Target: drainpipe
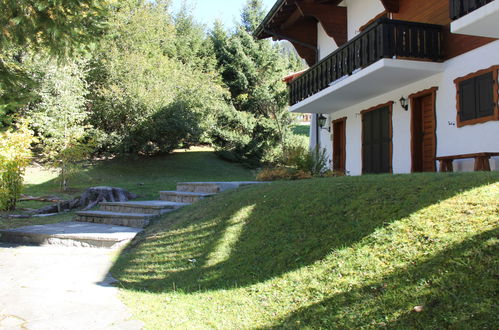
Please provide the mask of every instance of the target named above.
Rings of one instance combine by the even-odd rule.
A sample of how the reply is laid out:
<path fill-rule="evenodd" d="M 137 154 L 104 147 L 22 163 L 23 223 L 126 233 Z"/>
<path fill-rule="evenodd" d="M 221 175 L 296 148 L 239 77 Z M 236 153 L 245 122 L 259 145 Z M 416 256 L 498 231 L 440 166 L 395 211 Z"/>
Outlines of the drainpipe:
<path fill-rule="evenodd" d="M 316 118 L 315 127 L 316 125 L 316 149 L 319 150 L 320 146 L 320 139 L 319 132 L 320 134 L 319 122 L 318 120 L 320 116 L 321 115 L 317 113 L 315 116 Z M 317 49 L 316 56 L 316 63 L 320 62 L 319 61 L 319 53 Z"/>
<path fill-rule="evenodd" d="M 320 147 L 320 139 L 319 135 L 320 131 L 318 120 L 319 118 L 319 114 L 315 114 L 316 122 L 315 120 L 316 137 L 316 149 L 318 150 Z"/>

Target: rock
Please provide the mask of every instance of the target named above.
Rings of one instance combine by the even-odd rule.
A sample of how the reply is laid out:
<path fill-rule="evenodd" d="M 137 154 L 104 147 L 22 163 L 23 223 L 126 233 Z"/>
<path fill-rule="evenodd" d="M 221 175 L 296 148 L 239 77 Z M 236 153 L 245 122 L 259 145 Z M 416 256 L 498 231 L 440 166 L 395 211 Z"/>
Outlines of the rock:
<path fill-rule="evenodd" d="M 131 193 L 124 189 L 115 187 L 100 186 L 98 187 L 92 187 L 87 189 L 82 195 L 71 200 L 58 203 L 32 211 L 31 214 L 36 214 L 57 213 L 77 209 L 89 210 L 101 202 L 125 202 L 137 198 L 136 194 Z"/>

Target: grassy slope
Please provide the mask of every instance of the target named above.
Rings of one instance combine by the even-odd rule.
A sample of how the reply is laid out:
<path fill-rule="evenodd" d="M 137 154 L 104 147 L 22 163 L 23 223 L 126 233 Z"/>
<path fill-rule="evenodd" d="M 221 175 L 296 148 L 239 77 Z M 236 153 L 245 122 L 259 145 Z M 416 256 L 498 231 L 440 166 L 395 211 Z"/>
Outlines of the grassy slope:
<path fill-rule="evenodd" d="M 225 193 L 170 214 L 154 225 L 117 260 L 113 273 L 120 281 L 123 298 L 138 317 L 145 321 L 148 328 L 326 328 L 365 328 L 380 327 L 409 328 L 491 328 L 499 322 L 495 308 L 498 270 L 499 172 L 458 174 L 418 174 L 414 175 L 349 177 L 275 183 L 246 188 L 236 194 Z M 424 305 L 424 312 L 416 313 L 412 308 Z"/>
<path fill-rule="evenodd" d="M 304 137 L 309 137 L 310 133 L 310 125 L 295 125 L 297 126 L 293 127 L 293 133 L 297 135 L 306 136 Z"/>
<path fill-rule="evenodd" d="M 70 194 L 61 195 L 59 191 L 57 176 L 52 172 L 39 168 L 30 168 L 26 176 L 26 185 L 25 194 L 34 196 L 55 195 L 70 198 L 79 194 L 88 187 L 102 185 L 122 187 L 139 195 L 142 200 L 158 198 L 158 190 L 174 190 L 177 181 L 205 181 L 228 180 L 254 180 L 254 175 L 251 171 L 236 164 L 223 161 L 214 155 L 210 148 L 194 148 L 190 151 L 179 151 L 166 156 L 129 160 L 118 159 L 94 162 L 81 171 L 71 180 L 70 185 L 72 190 Z M 47 218 L 13 219 L 0 218 L 0 228 L 9 228 L 32 224 L 49 223 L 70 220 L 73 216 L 72 212 L 54 217 Z M 36 202 L 23 202 L 18 205 L 19 208 L 35 208 L 47 205 L 46 203 Z"/>

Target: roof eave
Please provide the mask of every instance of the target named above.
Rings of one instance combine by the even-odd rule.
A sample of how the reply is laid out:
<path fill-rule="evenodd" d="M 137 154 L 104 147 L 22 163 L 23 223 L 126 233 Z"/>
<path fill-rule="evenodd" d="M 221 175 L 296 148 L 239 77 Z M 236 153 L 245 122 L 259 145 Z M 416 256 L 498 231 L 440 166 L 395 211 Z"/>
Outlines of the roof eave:
<path fill-rule="evenodd" d="M 286 0 L 278 0 L 274 5 L 269 12 L 265 17 L 262 22 L 257 28 L 253 34 L 256 38 L 260 39 L 264 39 L 270 37 L 270 35 L 266 34 L 264 34 L 266 27 L 266 26 L 273 18 L 277 12 L 281 9 L 284 4 L 286 4 Z"/>

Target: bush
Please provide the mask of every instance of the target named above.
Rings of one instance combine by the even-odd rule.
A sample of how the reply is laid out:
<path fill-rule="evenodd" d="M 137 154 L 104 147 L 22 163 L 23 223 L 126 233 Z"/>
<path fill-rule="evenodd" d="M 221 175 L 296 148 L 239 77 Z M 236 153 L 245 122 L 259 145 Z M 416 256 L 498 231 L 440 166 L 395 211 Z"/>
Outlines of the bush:
<path fill-rule="evenodd" d="M 308 150 L 301 146 L 296 146 L 288 149 L 285 156 L 284 163 L 285 165 L 293 167 L 299 170 L 307 172 L 314 176 L 322 176 L 328 169 L 328 159 L 326 150 L 322 149 L 316 148 L 312 150 Z"/>
<path fill-rule="evenodd" d="M 29 163 L 31 156 L 30 145 L 33 140 L 33 135 L 26 125 L 19 125 L 16 131 L 10 130 L 0 134 L 0 210 L 11 210 L 15 209 L 17 201 L 21 194 L 23 185 L 23 177 L 26 168 Z"/>
<path fill-rule="evenodd" d="M 283 167 L 277 167 L 275 168 L 266 168 L 262 170 L 258 173 L 256 177 L 258 181 L 266 181 L 287 180 L 293 180 L 308 179 L 313 178 L 311 174 L 305 171 L 291 168 Z"/>
<path fill-rule="evenodd" d="M 339 177 L 347 175 L 342 171 L 338 171 L 328 170 L 323 173 L 322 173 L 321 177 L 329 178 L 330 177 Z"/>
<path fill-rule="evenodd" d="M 67 190 L 69 178 L 78 171 L 81 163 L 92 154 L 95 147 L 93 127 L 87 123 L 90 112 L 87 107 L 88 84 L 85 79 L 88 64 L 85 60 L 77 58 L 62 64 L 50 59 L 36 58 L 34 64 L 43 73 L 39 79 L 38 100 L 32 103 L 27 111 L 30 119 L 31 125 L 36 132 L 40 142 L 40 159 L 48 166 L 56 169 L 60 172 L 59 176 L 61 191 Z"/>

